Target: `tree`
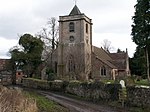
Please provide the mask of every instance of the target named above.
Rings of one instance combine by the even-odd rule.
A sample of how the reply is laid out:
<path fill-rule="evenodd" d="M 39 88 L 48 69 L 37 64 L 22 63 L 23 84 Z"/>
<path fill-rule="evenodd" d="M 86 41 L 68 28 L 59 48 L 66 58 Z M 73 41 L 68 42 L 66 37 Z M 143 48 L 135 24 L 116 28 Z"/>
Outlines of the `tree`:
<path fill-rule="evenodd" d="M 47 63 L 47 62 L 50 57 L 52 58 L 53 51 L 57 48 L 58 42 L 58 28 L 57 21 L 55 17 L 53 17 L 49 19 L 45 28 L 42 29 L 41 32 L 40 32 L 36 35 L 41 38 L 41 39 L 44 43 L 44 48 L 42 58 L 43 56 L 43 60 Z"/>
<path fill-rule="evenodd" d="M 139 48 L 139 47 L 136 48 L 136 52 L 134 53 L 134 57 L 129 59 L 131 60 L 128 62 L 130 62 L 130 66 L 131 74 L 132 74 L 144 77 L 145 79 L 146 69 L 145 71 L 146 67 L 146 63 L 145 54 L 144 50 Z"/>
<path fill-rule="evenodd" d="M 15 47 L 14 46 L 11 50 L 10 48 L 11 60 L 14 69 L 16 70 L 19 69 L 23 70 L 24 73 L 30 77 L 31 77 L 35 74 L 37 73 L 39 65 L 42 63 L 41 59 L 43 48 L 43 43 L 40 39 L 29 34 L 25 34 L 21 36 L 19 40 L 19 46 Z"/>
<path fill-rule="evenodd" d="M 135 43 L 137 44 L 140 49 L 144 49 L 145 51 L 146 62 L 147 64 L 146 63 L 147 67 L 147 76 L 148 80 L 150 80 L 149 67 L 149 52 L 148 48 L 150 47 L 150 1 L 148 0 L 137 0 L 137 4 L 135 6 L 135 14 L 132 19 L 133 19 L 132 31 L 131 35 L 133 36 L 132 38 Z"/>
<path fill-rule="evenodd" d="M 53 18 L 48 19 L 48 21 L 45 27 L 39 32 L 38 33 L 37 35 L 44 43 L 43 47 L 44 49 L 42 53 L 42 59 L 44 63 L 44 67 L 43 65 L 44 68 L 42 73 L 42 77 L 45 77 L 45 72 L 48 75 L 47 73 L 51 74 L 52 73 L 53 69 L 52 68 L 53 56 L 54 52 L 58 45 L 58 33 L 59 29 L 58 31 L 57 19 L 55 17 L 51 17 Z M 50 71 L 51 73 L 50 73 L 46 71 Z"/>
<path fill-rule="evenodd" d="M 117 51 L 117 53 L 124 53 L 124 51 L 122 51 L 122 50 L 118 48 Z"/>
<path fill-rule="evenodd" d="M 52 47 L 52 51 L 53 50 L 57 47 L 58 41 L 58 30 L 57 21 L 55 17 L 53 17 L 49 19 L 48 24 L 50 28 L 49 34 L 50 33 L 52 37 L 51 43 Z"/>
<path fill-rule="evenodd" d="M 11 53 L 11 58 L 10 62 L 8 66 L 9 66 L 11 71 L 12 71 L 12 84 L 16 84 L 16 72 L 19 65 L 17 65 L 21 63 L 21 57 L 18 55 L 20 55 L 19 48 L 16 46 L 15 46 L 9 50 L 10 55 Z M 18 56 L 18 60 L 17 58 Z"/>
<path fill-rule="evenodd" d="M 102 48 L 106 51 L 111 52 L 109 51 L 113 49 L 113 47 L 111 45 L 111 41 L 110 41 L 106 39 L 104 39 L 102 44 Z"/>

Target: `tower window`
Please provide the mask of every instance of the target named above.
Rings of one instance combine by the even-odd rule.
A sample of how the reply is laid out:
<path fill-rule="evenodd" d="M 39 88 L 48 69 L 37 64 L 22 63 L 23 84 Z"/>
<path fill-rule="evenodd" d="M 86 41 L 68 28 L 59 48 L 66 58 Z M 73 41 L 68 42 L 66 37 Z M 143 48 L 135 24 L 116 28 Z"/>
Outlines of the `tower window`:
<path fill-rule="evenodd" d="M 86 24 L 86 33 L 88 33 L 88 24 Z"/>
<path fill-rule="evenodd" d="M 55 62 L 55 73 L 57 73 L 57 62 Z"/>
<path fill-rule="evenodd" d="M 73 42 L 74 40 L 74 36 L 70 36 L 69 38 L 70 42 Z"/>
<path fill-rule="evenodd" d="M 69 27 L 69 32 L 74 32 L 75 30 L 75 26 L 73 22 L 70 22 Z"/>
<path fill-rule="evenodd" d="M 86 38 L 86 42 L 88 45 L 89 42 L 88 35 Z"/>
<path fill-rule="evenodd" d="M 75 65 L 73 56 L 70 56 L 68 62 L 68 71 L 71 72 L 75 72 Z"/>

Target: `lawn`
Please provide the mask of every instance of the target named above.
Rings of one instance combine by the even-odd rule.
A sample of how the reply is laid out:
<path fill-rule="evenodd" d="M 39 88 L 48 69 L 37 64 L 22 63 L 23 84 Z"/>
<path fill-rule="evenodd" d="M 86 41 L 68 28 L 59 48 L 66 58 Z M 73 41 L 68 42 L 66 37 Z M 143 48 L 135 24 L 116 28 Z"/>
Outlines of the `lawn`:
<path fill-rule="evenodd" d="M 137 85 L 142 85 L 149 86 L 150 84 L 147 79 L 143 79 L 139 81 L 136 81 L 135 84 Z"/>

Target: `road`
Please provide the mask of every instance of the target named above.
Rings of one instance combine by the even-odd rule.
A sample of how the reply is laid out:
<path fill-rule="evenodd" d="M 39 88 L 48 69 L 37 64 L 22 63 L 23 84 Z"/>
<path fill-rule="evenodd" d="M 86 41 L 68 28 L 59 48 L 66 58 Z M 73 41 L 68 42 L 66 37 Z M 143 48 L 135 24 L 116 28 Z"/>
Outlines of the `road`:
<path fill-rule="evenodd" d="M 72 112 L 126 112 L 125 110 L 121 109 L 114 108 L 109 106 L 100 105 L 96 104 L 94 104 L 91 102 L 77 100 L 69 97 L 69 98 L 65 96 L 60 95 L 49 92 L 41 91 L 39 91 L 39 93 L 45 96 L 49 99 L 54 101 L 69 109 Z"/>

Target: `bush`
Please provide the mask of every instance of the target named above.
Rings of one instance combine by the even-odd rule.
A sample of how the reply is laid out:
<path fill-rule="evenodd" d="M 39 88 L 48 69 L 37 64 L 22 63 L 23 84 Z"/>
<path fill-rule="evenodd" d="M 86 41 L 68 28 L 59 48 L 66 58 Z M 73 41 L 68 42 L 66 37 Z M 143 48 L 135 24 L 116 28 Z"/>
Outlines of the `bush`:
<path fill-rule="evenodd" d="M 125 80 L 126 87 L 127 86 L 131 86 L 135 85 L 135 81 L 134 77 L 127 77 Z"/>
<path fill-rule="evenodd" d="M 48 79 L 46 80 L 51 81 L 52 81 L 56 79 L 56 75 L 52 69 L 48 69 L 47 67 L 46 72 L 47 77 L 48 75 Z"/>
<path fill-rule="evenodd" d="M 56 76 L 56 74 L 54 73 L 49 73 L 48 75 L 48 79 L 46 80 L 51 81 L 55 80 Z"/>

